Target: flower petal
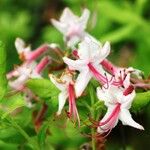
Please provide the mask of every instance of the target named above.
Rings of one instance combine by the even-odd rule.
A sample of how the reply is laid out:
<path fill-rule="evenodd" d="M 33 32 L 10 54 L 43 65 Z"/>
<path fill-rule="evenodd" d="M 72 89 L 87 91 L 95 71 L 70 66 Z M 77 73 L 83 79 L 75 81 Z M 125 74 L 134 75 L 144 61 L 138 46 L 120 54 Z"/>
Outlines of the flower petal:
<path fill-rule="evenodd" d="M 61 33 L 65 34 L 67 32 L 67 28 L 66 24 L 60 22 L 54 19 L 51 19 L 51 24 L 52 22 L 53 26 L 57 27 L 55 28 L 58 29 Z"/>
<path fill-rule="evenodd" d="M 84 9 L 81 17 L 79 19 L 80 25 L 84 30 L 86 28 L 88 20 L 90 15 L 90 11 L 88 9 Z"/>
<path fill-rule="evenodd" d="M 144 130 L 143 126 L 142 126 L 134 121 L 132 118 L 131 114 L 130 114 L 129 110 L 125 109 L 121 109 L 121 110 L 119 117 L 120 121 L 121 120 L 123 125 L 126 125 L 131 126 L 138 129 L 143 130 Z"/>
<path fill-rule="evenodd" d="M 97 132 L 101 134 L 108 131 L 109 130 L 110 130 L 115 127 L 118 122 L 118 114 L 115 114 L 114 118 L 113 116 L 111 120 L 110 118 L 110 121 L 104 125 L 101 126 L 97 128 Z M 101 124 L 101 122 L 105 122 L 110 116 L 113 112 L 116 106 L 117 105 L 110 105 L 112 106 L 108 107 L 108 109 L 105 115 L 100 122 Z"/>
<path fill-rule="evenodd" d="M 96 58 L 98 61 L 99 59 L 99 64 L 101 62 L 109 55 L 110 51 L 110 43 L 107 41 L 104 45 L 100 51 L 99 49 L 99 53 Z"/>
<path fill-rule="evenodd" d="M 60 93 L 58 98 L 59 102 L 59 107 L 57 113 L 57 115 L 60 115 L 65 104 L 66 100 L 68 96 L 67 91 L 64 91 Z"/>
<path fill-rule="evenodd" d="M 135 90 L 133 90 L 131 94 L 127 94 L 129 95 L 123 97 L 123 101 L 124 101 L 121 106 L 121 108 L 123 108 L 130 109 L 130 108 L 135 96 L 136 96 Z"/>
<path fill-rule="evenodd" d="M 60 83 L 58 82 L 56 77 L 54 75 L 50 74 L 49 76 L 51 81 L 58 89 L 62 91 L 66 90 L 66 87 L 64 83 Z"/>
<path fill-rule="evenodd" d="M 70 38 L 67 42 L 67 46 L 73 49 L 75 49 L 76 44 L 80 41 L 80 37 L 76 36 L 72 36 L 72 38 Z"/>
<path fill-rule="evenodd" d="M 84 70 L 82 71 L 81 71 L 76 80 L 75 84 L 75 88 L 76 96 L 78 97 L 82 94 L 86 87 L 92 76 L 91 75 L 89 71 L 88 70 Z"/>
<path fill-rule="evenodd" d="M 78 16 L 74 15 L 72 11 L 68 8 L 65 8 L 60 18 L 60 22 L 63 22 L 69 24 L 70 22 L 74 22 L 78 20 L 80 18 Z"/>
<path fill-rule="evenodd" d="M 64 62 L 68 65 L 71 70 L 82 70 L 85 65 L 85 61 L 83 60 L 72 60 L 66 57 L 63 57 Z"/>
<path fill-rule="evenodd" d="M 16 51 L 17 49 L 18 54 L 21 54 L 23 52 L 30 52 L 31 51 L 30 47 L 26 47 L 25 44 L 25 42 L 20 38 L 16 38 L 15 43 Z"/>
<path fill-rule="evenodd" d="M 16 79 L 17 80 L 11 81 L 9 82 L 9 86 L 14 89 L 18 90 L 22 90 L 20 89 L 22 88 L 24 84 L 27 80 L 29 77 L 30 76 L 23 75 L 19 77 Z"/>

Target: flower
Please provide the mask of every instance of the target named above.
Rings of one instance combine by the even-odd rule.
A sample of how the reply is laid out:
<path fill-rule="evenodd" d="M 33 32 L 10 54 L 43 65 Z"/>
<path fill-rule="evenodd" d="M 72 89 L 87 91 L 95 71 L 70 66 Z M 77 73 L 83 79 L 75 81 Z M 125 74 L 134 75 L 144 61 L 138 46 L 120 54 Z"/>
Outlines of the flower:
<path fill-rule="evenodd" d="M 113 74 L 113 79 L 111 80 L 111 84 L 115 86 L 124 86 L 125 83 L 126 85 L 125 81 L 127 81 L 126 79 L 127 75 L 129 78 L 131 74 L 133 76 L 138 76 L 136 77 L 141 78 L 141 73 L 142 75 L 141 71 L 136 69 L 132 67 L 126 68 L 118 67 L 114 65 L 109 61 L 106 59 L 102 61 L 101 64 L 105 70 L 109 72 L 112 76 Z M 130 78 L 128 79 L 129 81 L 130 83 Z"/>
<path fill-rule="evenodd" d="M 82 14 L 81 17 L 79 17 L 73 14 L 71 10 L 69 8 L 65 8 L 61 16 L 59 21 L 55 20 L 56 19 L 51 19 L 52 24 L 64 35 L 64 39 L 67 43 L 67 46 L 72 48 L 73 47 L 82 39 L 83 39 L 85 35 L 87 35 L 85 31 L 84 31 L 86 27 L 87 23 L 90 13 L 88 9 L 84 9 Z"/>
<path fill-rule="evenodd" d="M 78 112 L 76 106 L 75 98 L 74 85 L 74 81 L 72 79 L 72 74 L 68 72 L 64 72 L 60 78 L 61 79 L 56 78 L 54 75 L 50 74 L 50 79 L 55 86 L 61 91 L 58 97 L 59 105 L 58 112 L 57 110 L 57 115 L 60 115 L 65 104 L 68 97 L 69 106 L 69 110 L 68 115 L 70 119 L 72 116 L 75 121 L 77 117 L 79 124 L 80 122 Z"/>
<path fill-rule="evenodd" d="M 24 87 L 25 82 L 30 78 L 41 78 L 41 73 L 44 69 L 50 62 L 50 61 L 49 57 L 44 57 L 39 63 L 38 65 L 34 60 L 32 63 L 27 63 L 27 62 L 22 65 L 18 67 L 16 67 L 16 69 L 7 74 L 7 78 L 11 81 L 9 81 L 9 86 L 14 89 L 17 90 L 22 90 Z M 14 80 L 10 80 L 14 78 L 15 78 Z"/>
<path fill-rule="evenodd" d="M 31 51 L 31 47 L 30 46 L 26 46 L 25 42 L 20 38 L 17 38 L 15 42 L 15 46 L 19 55 L 19 58 L 23 61 L 28 61 L 30 62 L 35 60 L 36 59 L 48 50 L 51 45 L 45 44 L 36 49 L 37 50 Z"/>
<path fill-rule="evenodd" d="M 99 125 L 97 131 L 98 132 L 102 134 L 103 133 L 108 132 L 108 133 L 115 127 L 120 119 L 123 124 L 124 125 L 128 125 L 141 130 L 145 130 L 144 129 L 141 125 L 137 123 L 133 120 L 131 115 L 129 111 L 130 108 L 133 100 L 135 96 L 135 91 L 133 86 L 131 85 L 130 84 L 129 79 L 129 75 L 125 80 L 125 87 L 119 87 L 112 85 L 111 85 L 107 88 L 109 89 L 97 87 L 97 95 L 100 100 L 104 101 L 105 106 L 108 108 L 106 113 L 105 115 L 99 123 Z"/>
<path fill-rule="evenodd" d="M 108 82 L 106 76 L 104 76 L 105 72 L 101 66 L 100 63 L 102 61 L 107 57 L 110 51 L 110 46 L 109 42 L 106 42 L 102 48 L 101 44 L 97 41 L 96 43 L 94 39 L 92 38 L 86 37 L 79 45 L 78 53 L 79 59 L 75 60 L 72 60 L 66 57 L 63 58 L 64 62 L 69 66 L 69 69 L 78 70 L 80 73 L 77 78 L 75 83 L 75 87 L 76 95 L 78 98 L 82 93 L 86 87 L 91 78 L 94 77 L 99 81 L 104 84 L 104 83 Z"/>

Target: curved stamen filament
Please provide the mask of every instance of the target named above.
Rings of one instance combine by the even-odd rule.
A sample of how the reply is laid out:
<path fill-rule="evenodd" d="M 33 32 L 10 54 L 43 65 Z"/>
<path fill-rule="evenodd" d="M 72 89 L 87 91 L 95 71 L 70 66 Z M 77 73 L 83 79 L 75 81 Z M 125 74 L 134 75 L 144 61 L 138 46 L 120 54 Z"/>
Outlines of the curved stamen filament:
<path fill-rule="evenodd" d="M 88 66 L 90 70 L 96 79 L 102 83 L 103 84 L 107 83 L 107 81 L 106 77 L 99 73 L 90 62 L 88 65 Z"/>

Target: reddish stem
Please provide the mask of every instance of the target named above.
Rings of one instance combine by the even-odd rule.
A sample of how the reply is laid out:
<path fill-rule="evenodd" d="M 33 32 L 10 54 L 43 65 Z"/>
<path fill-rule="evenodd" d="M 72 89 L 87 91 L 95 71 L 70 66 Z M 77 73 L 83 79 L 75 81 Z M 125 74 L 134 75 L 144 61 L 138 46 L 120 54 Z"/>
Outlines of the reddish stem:
<path fill-rule="evenodd" d="M 42 107 L 42 108 L 37 115 L 34 123 L 35 123 L 35 127 L 37 131 L 38 131 L 42 123 L 43 119 L 44 116 L 48 108 L 48 106 L 44 103 Z"/>

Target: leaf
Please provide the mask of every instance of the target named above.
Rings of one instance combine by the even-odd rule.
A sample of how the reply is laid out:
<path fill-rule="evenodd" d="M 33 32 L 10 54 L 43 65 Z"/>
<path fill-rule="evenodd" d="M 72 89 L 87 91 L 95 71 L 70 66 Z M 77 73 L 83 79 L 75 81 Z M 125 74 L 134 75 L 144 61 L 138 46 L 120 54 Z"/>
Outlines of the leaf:
<path fill-rule="evenodd" d="M 134 112 L 138 112 L 145 108 L 149 103 L 150 105 L 150 91 L 147 92 L 139 93 L 138 92 L 132 104 L 131 110 Z"/>
<path fill-rule="evenodd" d="M 4 119 L 7 115 L 11 113 L 16 109 L 20 107 L 25 106 L 25 102 L 23 97 L 19 94 L 12 96 L 6 99 L 3 99 L 0 106 L 1 108 L 1 118 Z"/>
<path fill-rule="evenodd" d="M 124 26 L 120 28 L 105 35 L 101 37 L 101 41 L 110 41 L 114 43 L 114 42 L 118 42 L 125 39 L 125 38 L 130 36 L 131 38 L 131 33 L 134 31 L 135 27 L 135 26 L 131 24 L 130 26 L 130 24 L 125 26 Z"/>
<path fill-rule="evenodd" d="M 46 137 L 48 126 L 49 128 L 49 122 L 45 122 L 47 123 L 44 123 L 40 129 L 40 130 L 37 136 L 39 144 L 41 148 L 44 148 L 45 144 Z"/>
<path fill-rule="evenodd" d="M 31 79 L 27 81 L 26 86 L 31 89 L 31 91 L 35 93 L 37 95 L 42 98 L 50 98 L 54 97 L 58 95 L 59 91 L 51 81 L 46 79 Z"/>
<path fill-rule="evenodd" d="M 5 142 L 1 140 L 0 141 L 0 149 L 7 149 L 16 150 L 18 146 L 18 145 L 13 143 Z"/>
<path fill-rule="evenodd" d="M 109 1 L 102 1 L 99 6 L 100 6 L 99 8 L 101 11 L 102 15 L 104 15 L 109 18 L 119 23 L 125 24 L 127 23 L 131 23 L 135 24 L 136 23 L 137 25 L 141 24 L 145 24 L 145 21 L 139 16 L 134 12 L 134 10 L 132 11 L 126 8 L 121 6 L 120 7 L 116 7 L 118 6 L 114 3 Z M 110 11 L 105 11 L 108 10 Z"/>
<path fill-rule="evenodd" d="M 2 42 L 0 42 L 0 101 L 2 99 L 5 94 L 7 85 L 6 74 L 6 52 L 4 46 Z"/>

